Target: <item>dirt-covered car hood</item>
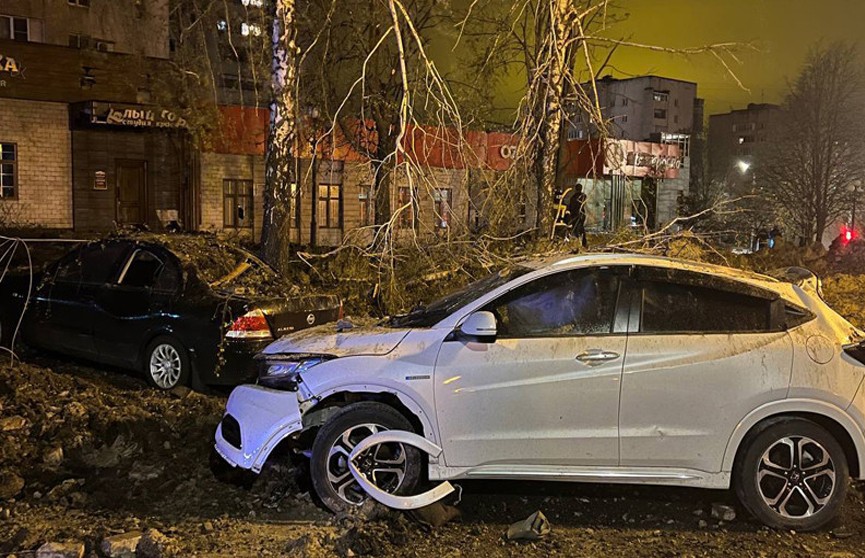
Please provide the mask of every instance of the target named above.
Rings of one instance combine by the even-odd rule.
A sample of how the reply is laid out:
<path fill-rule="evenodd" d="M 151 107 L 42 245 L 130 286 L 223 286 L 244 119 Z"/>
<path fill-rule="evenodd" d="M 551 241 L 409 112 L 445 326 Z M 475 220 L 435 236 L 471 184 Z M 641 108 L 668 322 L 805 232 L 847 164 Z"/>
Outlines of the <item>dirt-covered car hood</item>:
<path fill-rule="evenodd" d="M 365 355 L 383 355 L 392 351 L 409 333 L 410 329 L 399 329 L 377 326 L 356 327 L 339 332 L 333 324 L 329 324 L 304 330 L 284 336 L 271 344 L 262 353 L 266 355 L 293 354 L 325 354 L 339 357 Z"/>

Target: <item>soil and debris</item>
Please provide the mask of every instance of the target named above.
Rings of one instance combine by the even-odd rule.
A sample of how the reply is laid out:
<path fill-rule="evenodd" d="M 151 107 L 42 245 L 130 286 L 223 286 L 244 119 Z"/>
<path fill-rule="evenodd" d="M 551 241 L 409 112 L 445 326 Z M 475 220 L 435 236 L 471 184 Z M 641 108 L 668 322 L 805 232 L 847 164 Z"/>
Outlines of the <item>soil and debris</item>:
<path fill-rule="evenodd" d="M 382 556 L 616 556 L 819 556 L 843 558 L 865 555 L 865 484 L 854 483 L 840 521 L 829 530 L 815 533 L 776 532 L 760 526 L 741 509 L 730 492 L 678 488 L 515 482 L 464 482 L 459 516 L 438 527 L 396 512 L 369 523 L 327 514 L 316 502 L 304 473 L 286 458 L 273 461 L 256 480 L 218 481 L 209 467 L 213 433 L 223 411 L 226 393 L 201 394 L 182 388 L 166 393 L 152 390 L 134 373 L 32 355 L 26 364 L 0 365 L 0 555 L 30 556 L 56 548 L 66 555 L 162 557 L 173 556 Z M 865 325 L 864 276 L 819 254 L 826 299 L 860 326 Z M 539 510 L 551 530 L 535 540 L 507 540 L 508 527 Z M 769 261 L 749 261 L 745 268 L 763 270 L 793 263 L 777 255 Z M 444 279 L 467 276 L 462 267 Z"/>

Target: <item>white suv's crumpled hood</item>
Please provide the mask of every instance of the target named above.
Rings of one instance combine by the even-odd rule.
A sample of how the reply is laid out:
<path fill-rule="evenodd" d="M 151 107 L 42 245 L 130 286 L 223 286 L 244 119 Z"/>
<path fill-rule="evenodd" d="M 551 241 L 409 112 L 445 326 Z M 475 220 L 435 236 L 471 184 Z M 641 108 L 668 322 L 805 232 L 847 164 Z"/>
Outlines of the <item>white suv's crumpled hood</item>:
<path fill-rule="evenodd" d="M 337 357 L 367 355 L 385 355 L 394 349 L 410 331 L 409 329 L 397 329 L 373 326 L 352 328 L 338 333 L 334 324 L 327 324 L 287 335 L 275 341 L 264 349 L 263 354 L 268 355 L 297 353 L 320 354 L 332 355 Z"/>

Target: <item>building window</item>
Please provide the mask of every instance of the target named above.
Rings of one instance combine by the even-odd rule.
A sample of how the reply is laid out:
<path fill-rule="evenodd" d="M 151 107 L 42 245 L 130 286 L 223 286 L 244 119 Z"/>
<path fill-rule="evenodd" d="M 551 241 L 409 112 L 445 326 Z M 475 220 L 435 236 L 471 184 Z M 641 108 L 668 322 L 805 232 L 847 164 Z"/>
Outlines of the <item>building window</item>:
<path fill-rule="evenodd" d="M 0 143 L 0 198 L 17 198 L 17 171 L 18 157 L 16 144 L 12 143 Z"/>
<path fill-rule="evenodd" d="M 82 7 L 90 7 L 90 0 L 68 0 L 68 4 L 70 5 Z"/>
<path fill-rule="evenodd" d="M 666 109 L 654 109 L 654 118 L 657 119 L 666 119 L 667 117 L 667 113 Z"/>
<path fill-rule="evenodd" d="M 254 205 L 253 184 L 252 180 L 227 179 L 223 179 L 224 205 L 224 227 L 234 229 L 253 228 L 253 209 Z"/>
<path fill-rule="evenodd" d="M 362 186 L 359 189 L 358 197 L 360 214 L 359 217 L 359 222 L 362 227 L 373 225 L 373 215 L 374 207 L 372 197 L 372 186 Z"/>
<path fill-rule="evenodd" d="M 622 100 L 622 106 L 628 106 L 629 100 L 627 97 L 623 97 Z"/>
<path fill-rule="evenodd" d="M 255 7 L 263 7 L 264 0 L 242 0 L 242 2 L 243 6 L 248 7 L 250 6 Z"/>
<path fill-rule="evenodd" d="M 627 123 L 628 121 L 628 115 L 623 115 L 622 118 L 622 123 Z"/>
<path fill-rule="evenodd" d="M 674 101 L 674 107 L 678 107 L 679 106 L 679 102 L 678 98 L 675 98 Z"/>
<path fill-rule="evenodd" d="M 668 99 L 668 93 L 659 91 L 654 91 L 653 94 L 653 100 L 657 102 L 666 102 Z"/>
<path fill-rule="evenodd" d="M 452 189 L 436 189 L 433 193 L 436 227 L 444 229 L 449 227 L 450 223 L 452 196 Z"/>
<path fill-rule="evenodd" d="M 42 31 L 41 21 L 35 19 L 23 17 L 17 17 L 5 15 L 0 15 L 0 39 L 10 39 L 18 41 L 31 42 L 40 42 L 42 39 Z"/>
<path fill-rule="evenodd" d="M 402 208 L 399 215 L 399 226 L 405 228 L 409 228 L 413 227 L 416 208 L 416 196 L 413 195 L 409 187 L 399 187 L 398 194 L 398 207 Z"/>
<path fill-rule="evenodd" d="M 341 193 L 341 185 L 335 184 L 318 184 L 318 212 L 317 219 L 319 228 L 330 228 L 337 229 L 341 227 L 341 213 L 340 209 Z"/>
<path fill-rule="evenodd" d="M 678 123 L 679 122 L 679 118 L 678 115 L 674 115 L 674 123 Z"/>
<path fill-rule="evenodd" d="M 226 20 L 222 19 L 222 20 L 217 21 L 217 30 L 221 32 L 226 32 L 228 29 L 228 25 Z"/>
<path fill-rule="evenodd" d="M 241 35 L 245 37 L 251 35 L 256 36 L 260 36 L 262 33 L 261 27 L 258 24 L 243 22 L 241 24 Z"/>

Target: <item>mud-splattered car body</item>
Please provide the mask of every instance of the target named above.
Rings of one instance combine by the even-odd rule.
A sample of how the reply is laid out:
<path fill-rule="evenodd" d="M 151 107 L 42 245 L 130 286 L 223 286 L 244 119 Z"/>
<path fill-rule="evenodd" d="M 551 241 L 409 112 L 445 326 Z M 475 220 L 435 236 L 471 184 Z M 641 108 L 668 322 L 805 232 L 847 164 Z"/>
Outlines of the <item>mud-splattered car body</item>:
<path fill-rule="evenodd" d="M 281 335 L 338 319 L 341 304 L 336 296 L 308 296 L 279 284 L 279 277 L 251 253 L 217 242 L 206 235 L 111 238 L 81 245 L 48 266 L 33 282 L 27 273 L 5 279 L 3 297 L 4 337 L 10 337 L 20 312 L 24 310 L 19 335 L 30 346 L 131 369 L 147 367 L 145 351 L 153 339 L 167 336 L 187 352 L 194 380 L 204 384 L 231 385 L 253 380 L 257 374 L 253 356 Z"/>
<path fill-rule="evenodd" d="M 216 449 L 232 465 L 259 472 L 273 450 L 284 441 L 309 447 L 304 435 L 327 423 L 334 409 L 359 400 L 379 401 L 396 409 L 411 421 L 414 431 L 442 449 L 441 455 L 427 459 L 429 480 L 480 478 L 611 482 L 727 488 L 753 436 L 784 418 L 806 418 L 837 437 L 852 476 L 865 477 L 865 394 L 860 387 L 865 373 L 861 333 L 830 309 L 805 282 L 800 285 L 726 268 L 645 255 L 583 255 L 556 262 L 536 262 L 506 276 L 494 276 L 436 303 L 378 327 L 337 331 L 332 327 L 316 328 L 282 338 L 265 349 L 261 385 L 236 387 L 228 402 L 226 414 L 216 434 Z"/>

